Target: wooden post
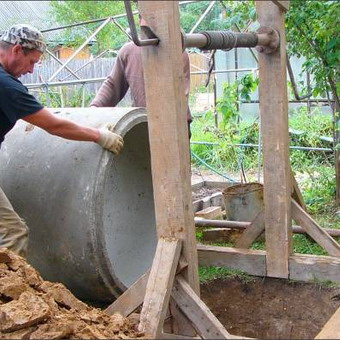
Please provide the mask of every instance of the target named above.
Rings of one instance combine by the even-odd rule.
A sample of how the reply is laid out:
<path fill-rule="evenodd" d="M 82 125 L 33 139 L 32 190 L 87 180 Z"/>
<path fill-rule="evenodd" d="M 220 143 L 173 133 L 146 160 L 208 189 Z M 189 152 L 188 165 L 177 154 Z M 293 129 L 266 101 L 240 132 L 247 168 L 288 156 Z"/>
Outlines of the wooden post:
<path fill-rule="evenodd" d="M 288 260 L 291 253 L 291 214 L 290 210 L 291 200 L 291 176 L 289 159 L 288 108 L 286 74 L 286 47 L 284 17 L 283 11 L 271 1 L 256 1 L 258 20 L 261 26 L 268 26 L 277 30 L 280 35 L 280 46 L 278 50 L 270 54 L 259 53 L 260 102 L 261 122 L 261 132 L 263 140 L 264 172 L 264 193 L 267 261 L 267 276 L 288 278 L 289 272 Z"/>
<path fill-rule="evenodd" d="M 191 198 L 191 179 L 188 131 L 186 113 L 187 106 L 185 96 L 181 38 L 180 31 L 178 1 L 139 1 L 139 8 L 141 15 L 146 21 L 150 27 L 160 39 L 159 45 L 142 47 L 144 77 L 145 83 L 152 171 L 157 231 L 159 237 L 175 237 L 183 240 L 183 253 L 189 265 L 183 274 L 194 291 L 199 295 L 199 286 L 197 264 L 197 256 L 194 221 Z"/>
<path fill-rule="evenodd" d="M 185 96 L 181 35 L 180 30 L 178 1 L 139 1 L 139 10 L 142 17 L 160 40 L 159 45 L 142 47 L 143 66 L 148 118 L 148 123 L 156 221 L 158 239 L 167 238 L 174 238 L 182 241 L 182 255 L 188 264 L 182 272 L 183 276 L 195 293 L 199 296 L 198 264 L 193 211 L 191 193 L 191 179 L 188 128 L 187 123 L 187 104 Z M 157 292 L 152 285 L 151 277 L 155 280 L 162 272 L 161 267 L 157 268 L 153 265 L 147 287 L 141 318 L 140 329 L 145 330 L 147 336 L 157 337 L 161 330 L 164 317 L 164 306 L 169 300 L 169 292 L 163 296 L 162 305 L 157 299 Z M 157 261 L 164 264 L 170 259 L 162 258 L 162 253 Z M 167 290 L 171 290 L 172 282 L 169 282 Z M 190 334 L 192 327 L 188 327 L 188 331 L 186 335 Z M 174 278 L 169 274 L 170 281 Z M 166 287 L 165 282 L 161 288 Z M 174 322 L 182 322 L 175 319 Z"/>

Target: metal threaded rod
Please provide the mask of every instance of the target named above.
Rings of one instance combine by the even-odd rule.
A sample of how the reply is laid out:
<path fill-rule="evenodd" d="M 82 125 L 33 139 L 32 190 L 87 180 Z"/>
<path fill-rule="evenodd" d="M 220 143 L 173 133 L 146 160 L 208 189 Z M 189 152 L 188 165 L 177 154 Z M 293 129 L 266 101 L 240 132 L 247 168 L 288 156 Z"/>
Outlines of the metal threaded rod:
<path fill-rule="evenodd" d="M 274 29 L 267 27 L 261 27 L 256 33 L 254 32 L 242 33 L 230 31 L 208 31 L 192 34 L 185 34 L 182 36 L 185 48 L 194 47 L 200 48 L 202 50 L 214 50 L 219 49 L 226 50 L 230 50 L 237 47 L 245 47 L 249 48 L 254 47 L 261 47 L 261 52 L 270 53 L 276 50 L 279 45 L 279 35 Z"/>
<path fill-rule="evenodd" d="M 230 31 L 206 31 L 201 33 L 191 34 L 187 34 L 185 39 L 186 47 L 198 47 L 203 50 L 222 49 L 231 49 L 237 47 L 255 47 L 258 43 L 258 38 L 256 33 L 238 33 Z"/>
<path fill-rule="evenodd" d="M 207 43 L 202 49 L 212 50 L 213 49 L 231 49 L 237 47 L 254 47 L 257 45 L 258 41 L 257 35 L 254 33 L 239 33 L 237 34 L 231 31 L 206 31 L 201 33 L 207 38 Z"/>

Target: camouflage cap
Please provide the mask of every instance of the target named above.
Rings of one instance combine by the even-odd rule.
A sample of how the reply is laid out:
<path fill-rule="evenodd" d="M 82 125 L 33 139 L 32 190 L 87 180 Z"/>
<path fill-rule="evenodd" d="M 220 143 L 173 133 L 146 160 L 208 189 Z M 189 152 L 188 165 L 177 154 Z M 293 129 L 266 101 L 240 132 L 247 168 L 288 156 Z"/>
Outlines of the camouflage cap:
<path fill-rule="evenodd" d="M 43 53 L 46 48 L 46 43 L 44 42 L 42 33 L 38 30 L 32 26 L 25 24 L 18 24 L 12 26 L 1 34 L 0 39 L 2 41 L 4 41 L 14 45 L 19 44 L 24 47 L 30 49 L 34 49 L 39 51 Z"/>

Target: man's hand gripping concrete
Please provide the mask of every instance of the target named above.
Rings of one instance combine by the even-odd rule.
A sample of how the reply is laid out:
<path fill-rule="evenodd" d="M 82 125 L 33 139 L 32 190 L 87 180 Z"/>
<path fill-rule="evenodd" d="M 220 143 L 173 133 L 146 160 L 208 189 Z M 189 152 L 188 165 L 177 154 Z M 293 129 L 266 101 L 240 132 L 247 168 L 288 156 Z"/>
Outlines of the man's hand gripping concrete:
<path fill-rule="evenodd" d="M 119 155 L 122 150 L 124 143 L 123 138 L 117 134 L 113 132 L 115 127 L 111 124 L 107 124 L 104 128 L 99 129 L 100 136 L 98 141 L 96 142 L 105 149 L 106 149 L 112 152 L 116 155 Z"/>

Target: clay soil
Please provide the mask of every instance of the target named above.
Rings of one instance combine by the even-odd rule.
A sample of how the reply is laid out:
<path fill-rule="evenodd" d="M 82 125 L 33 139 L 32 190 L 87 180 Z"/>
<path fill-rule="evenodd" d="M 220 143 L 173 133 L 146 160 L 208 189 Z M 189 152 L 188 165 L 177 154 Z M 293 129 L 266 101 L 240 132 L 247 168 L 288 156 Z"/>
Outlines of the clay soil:
<path fill-rule="evenodd" d="M 66 289 L 64 285 L 43 280 L 37 271 L 22 258 L 7 250 L 0 248 L 0 339 L 124 339 L 139 338 L 144 335 L 135 330 L 137 325 L 132 319 L 124 318 L 118 314 L 110 316 L 99 309 L 88 306 L 73 296 L 70 291 Z"/>
<path fill-rule="evenodd" d="M 340 289 L 323 287 L 316 284 L 290 281 L 281 279 L 265 278 L 253 278 L 249 281 L 234 279 L 218 279 L 201 286 L 201 298 L 231 334 L 260 339 L 312 339 L 317 335 L 324 325 L 340 306 Z"/>

